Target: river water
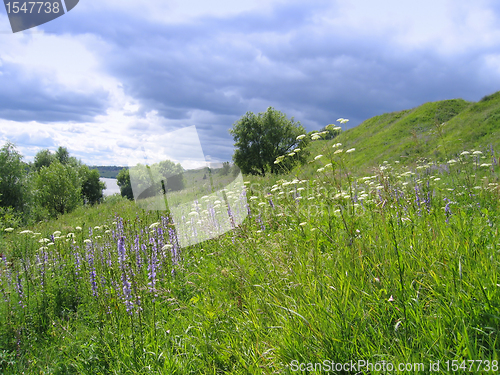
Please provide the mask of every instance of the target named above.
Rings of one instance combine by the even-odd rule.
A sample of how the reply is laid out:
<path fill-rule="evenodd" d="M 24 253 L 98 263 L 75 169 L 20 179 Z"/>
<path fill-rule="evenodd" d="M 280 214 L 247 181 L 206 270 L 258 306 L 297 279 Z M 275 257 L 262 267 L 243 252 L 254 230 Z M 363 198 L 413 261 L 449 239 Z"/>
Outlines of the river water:
<path fill-rule="evenodd" d="M 100 181 L 104 182 L 106 184 L 106 188 L 103 192 L 104 196 L 108 196 L 116 193 L 120 193 L 120 190 L 118 185 L 117 184 L 117 179 L 109 178 L 100 178 Z"/>

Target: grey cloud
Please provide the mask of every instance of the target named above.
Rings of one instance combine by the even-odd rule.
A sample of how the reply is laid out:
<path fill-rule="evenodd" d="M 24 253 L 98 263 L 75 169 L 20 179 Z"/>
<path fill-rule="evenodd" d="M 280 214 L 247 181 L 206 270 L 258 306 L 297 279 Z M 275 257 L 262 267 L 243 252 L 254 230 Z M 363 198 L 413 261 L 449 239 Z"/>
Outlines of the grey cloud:
<path fill-rule="evenodd" d="M 327 1 L 278 5 L 270 13 L 247 12 L 231 17 L 203 17 L 189 23 L 166 25 L 149 22 L 139 15 L 134 18 L 119 12 L 80 15 L 79 19 L 66 17 L 59 18 L 57 32 L 82 33 L 91 30 L 104 38 L 112 47 L 101 58 L 107 72 L 122 81 L 125 92 L 139 101 L 142 106 L 140 113 L 155 110 L 168 119 L 185 121 L 186 125 L 200 125 L 200 137 L 205 153 L 221 159 L 230 159 L 232 152 L 232 140 L 227 131 L 235 121 L 247 111 L 260 112 L 271 106 L 290 115 L 296 113 L 295 119 L 305 125 L 308 130 L 318 129 L 340 117 L 350 118 L 349 127 L 375 115 L 415 107 L 425 102 L 460 97 L 467 100 L 476 100 L 500 88 L 500 75 L 486 69 L 483 55 L 498 51 L 499 44 L 486 48 L 478 47 L 459 53 L 447 53 L 426 48 L 400 46 L 395 40 L 398 30 L 390 27 L 370 34 L 363 32 L 346 33 L 343 29 L 318 25 L 316 20 L 326 8 Z M 193 110 L 205 110 L 211 115 L 193 122 Z M 43 27 L 47 30 L 56 24 L 52 22 Z"/>
<path fill-rule="evenodd" d="M 83 94 L 72 92 L 55 84 L 45 77 L 36 78 L 28 75 L 21 71 L 16 65 L 4 62 L 0 67 L 0 118 L 22 122 L 37 121 L 42 123 L 66 121 L 91 121 L 95 116 L 105 113 L 107 106 L 107 94 L 101 91 Z"/>

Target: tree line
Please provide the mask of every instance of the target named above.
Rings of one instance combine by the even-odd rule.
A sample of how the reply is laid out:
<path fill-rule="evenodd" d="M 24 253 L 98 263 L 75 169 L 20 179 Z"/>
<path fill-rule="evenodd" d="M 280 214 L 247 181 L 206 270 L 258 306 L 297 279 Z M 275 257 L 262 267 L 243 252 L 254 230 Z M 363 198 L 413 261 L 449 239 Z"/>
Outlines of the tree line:
<path fill-rule="evenodd" d="M 28 163 L 23 161 L 23 157 L 12 142 L 7 142 L 0 150 L 0 226 L 15 226 L 43 220 L 69 212 L 81 205 L 93 205 L 103 200 L 103 190 L 107 187 L 100 180 L 99 171 L 91 169 L 76 158 L 71 156 L 65 147 L 59 147 L 55 153 L 47 149 L 42 150 L 37 153 L 33 162 Z"/>

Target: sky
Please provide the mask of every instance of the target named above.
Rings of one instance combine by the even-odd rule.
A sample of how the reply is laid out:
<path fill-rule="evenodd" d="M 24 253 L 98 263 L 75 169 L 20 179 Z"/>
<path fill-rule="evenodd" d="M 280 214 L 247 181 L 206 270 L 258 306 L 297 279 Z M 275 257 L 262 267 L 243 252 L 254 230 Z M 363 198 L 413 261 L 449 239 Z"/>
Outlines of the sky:
<path fill-rule="evenodd" d="M 151 163 L 167 157 L 188 168 L 194 166 L 190 144 L 200 145 L 206 158 L 215 161 L 230 161 L 235 148 L 228 129 L 248 111 L 259 113 L 271 106 L 298 121 L 309 131 L 318 130 L 341 117 L 351 120 L 342 128 L 352 127 L 373 116 L 416 107 L 426 102 L 458 98 L 473 101 L 500 90 L 500 3 L 495 0 L 422 0 L 418 1 L 372 0 L 310 0 L 306 1 L 254 0 L 239 2 L 224 0 L 80 0 L 79 4 L 68 13 L 50 22 L 22 32 L 12 33 L 5 8 L 0 8 L 0 145 L 11 140 L 28 162 L 42 149 L 56 150 L 60 145 L 88 165 L 134 165 L 138 162 Z"/>

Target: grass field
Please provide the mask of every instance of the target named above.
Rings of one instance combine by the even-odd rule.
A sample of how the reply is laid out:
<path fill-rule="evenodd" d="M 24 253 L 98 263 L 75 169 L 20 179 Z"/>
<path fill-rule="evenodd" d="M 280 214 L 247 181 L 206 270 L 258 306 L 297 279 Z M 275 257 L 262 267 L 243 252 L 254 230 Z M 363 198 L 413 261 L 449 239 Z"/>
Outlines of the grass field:
<path fill-rule="evenodd" d="M 0 271 L 0 372 L 9 374 L 287 374 L 303 369 L 308 373 L 327 372 L 325 359 L 338 363 L 364 361 L 372 363 L 373 368 L 357 367 L 361 373 L 382 374 L 381 363 L 415 364 L 413 373 L 430 373 L 429 363 L 440 361 L 440 372 L 468 372 L 472 361 L 476 373 L 497 373 L 500 348 L 500 241 L 499 230 L 500 196 L 498 157 L 490 150 L 468 149 L 450 156 L 443 164 L 428 161 L 407 165 L 393 159 L 361 175 L 351 171 L 352 159 L 364 157 L 358 149 L 349 152 L 345 146 L 332 147 L 334 142 L 316 141 L 312 160 L 304 170 L 279 176 L 245 177 L 246 188 L 240 202 L 248 202 L 248 215 L 243 224 L 217 238 L 180 249 L 176 232 L 166 212 L 140 210 L 134 203 L 115 196 L 94 208 L 84 208 L 24 230 L 2 231 Z M 340 370 L 329 373 L 357 373 Z M 218 209 L 210 201 L 208 209 Z"/>

